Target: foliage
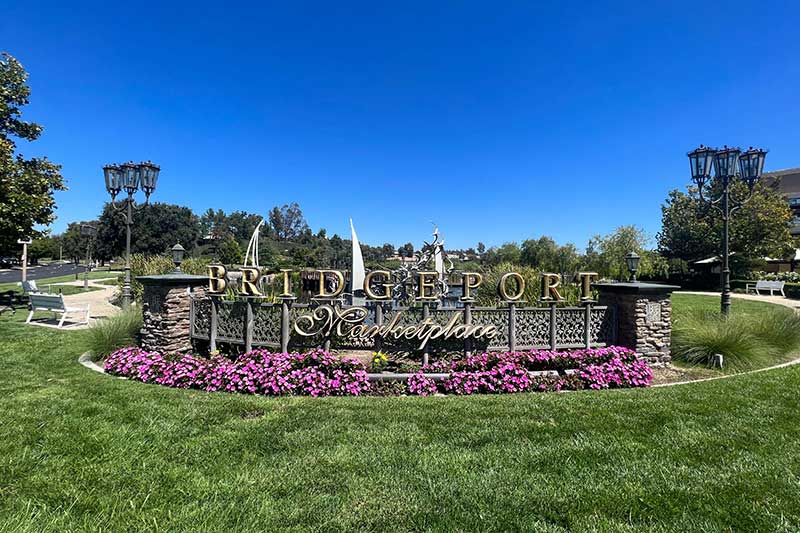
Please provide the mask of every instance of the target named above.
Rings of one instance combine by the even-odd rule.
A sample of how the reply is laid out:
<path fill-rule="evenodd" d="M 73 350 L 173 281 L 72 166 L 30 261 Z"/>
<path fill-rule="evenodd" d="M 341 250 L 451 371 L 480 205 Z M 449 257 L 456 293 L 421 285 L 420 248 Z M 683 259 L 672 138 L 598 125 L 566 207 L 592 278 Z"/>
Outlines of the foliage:
<path fill-rule="evenodd" d="M 783 257 L 794 248 L 795 243 L 790 231 L 793 215 L 786 199 L 780 192 L 777 181 L 769 184 L 761 182 L 755 187 L 752 198 L 733 214 L 730 221 L 730 249 L 740 257 L 752 259 L 763 257 Z M 702 204 L 696 187 L 688 187 L 686 191 L 672 190 L 662 208 L 662 230 L 657 236 L 659 251 L 667 257 L 692 261 L 718 255 L 721 249 L 722 219 L 719 212 Z M 739 184 L 737 195 L 745 185 Z"/>
<path fill-rule="evenodd" d="M 218 247 L 217 254 L 218 260 L 224 264 L 229 265 L 241 265 L 243 262 L 245 252 L 235 238 L 231 235 L 228 235 L 223 238 Z"/>
<path fill-rule="evenodd" d="M 649 252 L 646 248 L 649 239 L 644 230 L 632 225 L 618 227 L 613 233 L 606 235 L 597 235 L 591 238 L 587 247 L 584 268 L 595 271 L 603 278 L 610 278 L 620 280 L 628 279 L 630 274 L 624 257 L 631 252 L 637 253 L 641 258 L 636 276 L 644 279 L 665 277 L 668 273 L 668 264 L 655 253 Z"/>
<path fill-rule="evenodd" d="M 281 241 L 295 239 L 299 238 L 303 233 L 310 232 L 309 227 L 298 204 L 295 202 L 290 204 L 286 204 L 281 207 L 274 207 L 269 214 L 269 220 L 272 231 L 276 239 Z"/>
<path fill-rule="evenodd" d="M 637 360 L 635 353 L 627 348 L 613 346 L 608 348 L 578 350 L 569 352 L 558 352 L 542 350 L 534 350 L 527 352 L 495 352 L 473 355 L 448 363 L 434 363 L 413 376 L 413 381 L 409 381 L 409 394 L 428 395 L 438 391 L 460 395 L 510 393 L 529 391 L 543 391 L 590 388 L 595 389 L 630 387 L 647 387 L 652 379 L 652 373 L 646 363 Z M 528 371 L 558 370 L 577 369 L 575 373 L 567 376 L 537 377 L 530 375 Z M 425 372 L 449 372 L 449 376 L 438 383 L 425 376 Z"/>
<path fill-rule="evenodd" d="M 746 275 L 747 279 L 754 280 L 784 281 L 794 283 L 800 282 L 800 273 L 796 272 L 779 272 L 751 271 Z"/>
<path fill-rule="evenodd" d="M 388 359 L 387 355 L 380 351 L 376 352 L 373 352 L 372 356 L 371 369 L 374 372 L 381 372 L 387 367 L 388 363 Z"/>
<path fill-rule="evenodd" d="M 97 360 L 105 357 L 117 350 L 124 347 L 137 345 L 139 334 L 142 324 L 142 310 L 137 307 L 131 307 L 111 317 L 94 322 L 88 329 L 85 339 L 86 350 L 92 352 L 93 359 Z"/>
<path fill-rule="evenodd" d="M 143 287 L 141 283 L 135 279 L 139 276 L 168 274 L 175 270 L 175 265 L 170 256 L 164 255 L 146 255 L 137 253 L 131 255 L 131 291 L 135 300 L 140 301 L 143 293 Z M 186 258 L 181 265 L 181 270 L 183 273 L 196 275 L 207 275 L 207 268 L 210 263 L 210 258 Z"/>
<path fill-rule="evenodd" d="M 149 255 L 166 253 L 178 242 L 189 252 L 193 251 L 199 237 L 199 221 L 190 208 L 166 203 L 154 202 L 134 213 L 131 238 L 131 253 L 140 253 Z M 122 255 L 125 251 L 126 230 L 123 216 L 112 208 L 111 204 L 107 203 L 99 219 L 95 250 L 96 257 L 106 260 Z"/>
<path fill-rule="evenodd" d="M 62 249 L 60 251 L 64 257 L 77 263 L 86 256 L 87 246 L 94 240 L 94 236 L 81 235 L 81 225 L 88 224 L 97 227 L 97 221 L 87 221 L 85 222 L 73 222 L 69 223 L 66 231 L 55 239 L 55 243 Z M 92 242 L 92 248 L 94 249 L 94 242 Z"/>
<path fill-rule="evenodd" d="M 690 309 L 675 314 L 672 333 L 672 352 L 676 360 L 693 364 L 712 365 L 715 354 L 723 354 L 724 370 L 739 371 L 762 367 L 786 359 L 800 349 L 800 317 L 791 309 L 764 303 L 757 313 L 737 311 L 737 305 L 742 302 L 735 302 L 733 311 L 727 319 L 717 312 L 700 309 Z"/>
<path fill-rule="evenodd" d="M 500 296 L 496 293 L 496 289 L 503 275 L 510 272 L 516 272 L 521 275 L 525 283 L 525 289 L 520 301 L 529 305 L 535 305 L 539 300 L 541 288 L 541 272 L 529 266 L 521 266 L 509 263 L 501 263 L 483 272 L 483 281 L 481 286 L 475 291 L 476 305 L 481 306 L 493 306 L 501 303 Z M 579 295 L 579 287 L 572 283 L 570 279 L 564 279 L 559 290 L 567 303 L 573 305 L 578 303 Z M 514 286 L 512 280 L 508 282 L 510 288 Z"/>
<path fill-rule="evenodd" d="M 0 57 L 0 254 L 16 253 L 19 247 L 17 239 L 42 237 L 45 233 L 35 229 L 35 225 L 47 225 L 55 219 L 54 211 L 55 205 L 54 192 L 66 190 L 60 171 L 61 167 L 44 158 L 25 159 L 21 154 L 15 154 L 16 145 L 11 136 L 34 142 L 44 129 L 38 124 L 21 120 L 22 107 L 29 103 L 30 89 L 27 83 L 28 75 L 20 63 L 10 55 L 3 53 Z"/>
<path fill-rule="evenodd" d="M 521 249 L 521 264 L 534 267 L 545 272 L 559 273 L 565 278 L 577 271 L 580 259 L 577 249 L 572 243 L 560 246 L 551 237 L 543 236 L 537 239 L 530 239 L 523 241 Z"/>
<path fill-rule="evenodd" d="M 109 373 L 135 380 L 179 388 L 193 388 L 208 391 L 219 391 L 271 395 L 299 395 L 322 396 L 359 395 L 370 390 L 366 371 L 361 363 L 354 359 L 339 358 L 321 350 L 304 353 L 272 353 L 266 350 L 255 350 L 242 355 L 233 360 L 217 355 L 205 358 L 189 354 L 173 356 L 150 352 L 134 347 L 127 347 L 113 353 L 105 360 L 105 369 Z"/>

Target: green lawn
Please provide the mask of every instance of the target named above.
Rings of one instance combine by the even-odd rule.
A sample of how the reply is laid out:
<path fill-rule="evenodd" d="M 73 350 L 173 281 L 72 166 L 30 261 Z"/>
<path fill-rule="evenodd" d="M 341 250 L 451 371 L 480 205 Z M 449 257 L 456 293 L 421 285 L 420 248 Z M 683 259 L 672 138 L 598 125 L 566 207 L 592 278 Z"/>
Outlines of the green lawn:
<path fill-rule="evenodd" d="M 76 294 L 80 292 L 84 292 L 82 286 L 57 285 L 57 284 L 77 281 L 75 275 L 69 275 L 35 280 L 40 290 L 49 290 L 54 293 L 61 291 L 64 295 Z M 89 272 L 89 279 L 93 280 L 97 279 L 116 278 L 120 273 L 115 271 L 99 270 Z M 19 282 L 10 282 L 8 283 L 0 283 L 0 292 L 11 290 L 22 293 L 22 289 Z M 77 279 L 81 282 L 84 278 L 84 274 L 80 273 Z M 97 287 L 89 287 L 88 291 L 99 290 Z"/>
<path fill-rule="evenodd" d="M 800 366 L 671 388 L 549 394 L 431 398 L 268 398 L 170 389 L 102 376 L 77 364 L 83 334 L 26 326 L 3 315 L 0 326 L 0 531 L 128 530 L 207 531 L 345 530 L 404 531 L 412 530 L 657 531 L 797 531 L 800 527 Z"/>

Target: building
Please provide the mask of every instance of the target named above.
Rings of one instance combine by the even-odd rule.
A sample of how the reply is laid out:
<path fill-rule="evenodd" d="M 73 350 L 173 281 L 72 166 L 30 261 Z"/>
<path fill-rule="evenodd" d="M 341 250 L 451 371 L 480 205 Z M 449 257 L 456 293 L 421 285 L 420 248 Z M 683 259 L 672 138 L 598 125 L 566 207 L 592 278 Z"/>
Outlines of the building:
<path fill-rule="evenodd" d="M 794 216 L 792 227 L 790 231 L 793 236 L 800 236 L 800 168 L 795 168 L 791 169 L 781 170 L 764 173 L 764 177 L 769 183 L 779 179 L 779 190 L 786 195 Z"/>

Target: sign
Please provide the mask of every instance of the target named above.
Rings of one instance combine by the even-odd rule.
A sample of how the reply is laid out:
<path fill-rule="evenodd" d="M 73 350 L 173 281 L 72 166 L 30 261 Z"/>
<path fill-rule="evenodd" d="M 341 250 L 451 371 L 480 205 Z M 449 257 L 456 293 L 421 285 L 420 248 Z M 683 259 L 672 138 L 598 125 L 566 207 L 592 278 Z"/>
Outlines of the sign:
<path fill-rule="evenodd" d="M 377 301 L 389 301 L 393 299 L 392 290 L 397 283 L 392 279 L 392 273 L 387 270 L 375 270 L 366 274 L 362 288 L 367 298 Z M 318 290 L 316 297 L 322 299 L 335 299 L 341 296 L 345 288 L 345 277 L 341 271 L 330 269 L 316 269 L 319 276 Z M 442 296 L 441 291 L 437 291 L 439 274 L 433 271 L 420 271 L 415 273 L 414 282 L 414 300 L 424 302 L 438 301 Z M 502 275 L 495 288 L 501 299 L 506 302 L 520 301 L 525 291 L 526 285 L 524 277 L 515 271 Z M 541 273 L 541 301 L 547 303 L 556 303 L 564 301 L 561 291 L 562 279 L 560 274 L 552 273 Z M 258 286 L 262 273 L 258 267 L 242 267 L 238 295 L 243 296 L 258 297 L 263 295 Z M 209 280 L 208 292 L 213 295 L 220 295 L 225 293 L 228 287 L 227 270 L 222 264 L 208 266 Z M 462 276 L 462 302 L 474 301 L 474 294 L 483 283 L 483 275 L 476 272 L 464 272 Z M 589 303 L 592 299 L 591 283 L 597 279 L 597 274 L 593 272 L 579 272 L 576 276 L 580 289 L 580 301 Z M 283 290 L 280 296 L 284 298 L 294 298 L 291 281 L 292 269 L 281 269 Z M 325 281 L 332 277 L 336 282 L 332 287 Z"/>
<path fill-rule="evenodd" d="M 494 324 L 459 324 L 460 316 L 455 313 L 446 325 L 434 323 L 429 317 L 418 324 L 408 325 L 401 324 L 403 312 L 395 314 L 387 324 L 363 324 L 369 313 L 365 307 L 338 308 L 325 303 L 315 308 L 313 312 L 298 317 L 294 323 L 294 331 L 302 336 L 311 337 L 318 335 L 343 337 L 358 340 L 393 339 L 398 340 L 403 339 L 420 342 L 418 349 L 423 350 L 431 339 L 464 339 L 468 338 L 492 340 L 499 332 Z"/>

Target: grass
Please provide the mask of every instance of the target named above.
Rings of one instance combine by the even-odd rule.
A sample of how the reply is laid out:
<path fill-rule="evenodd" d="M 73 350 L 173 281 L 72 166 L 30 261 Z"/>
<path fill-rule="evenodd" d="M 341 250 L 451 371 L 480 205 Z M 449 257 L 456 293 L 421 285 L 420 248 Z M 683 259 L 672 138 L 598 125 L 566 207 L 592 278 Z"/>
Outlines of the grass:
<path fill-rule="evenodd" d="M 142 310 L 138 307 L 131 307 L 110 318 L 96 322 L 89 327 L 85 337 L 86 341 L 84 346 L 86 350 L 92 352 L 94 360 L 103 359 L 117 349 L 138 344 L 138 337 L 142 324 Z"/>
<path fill-rule="evenodd" d="M 129 530 L 354 530 L 395 531 L 421 530 L 650 531 L 797 531 L 800 524 L 800 411 L 797 407 L 800 366 L 671 388 L 549 394 L 432 398 L 269 398 L 178 390 L 115 379 L 92 372 L 76 363 L 87 334 L 26 326 L 4 315 L 0 326 L 0 531 Z"/>
<path fill-rule="evenodd" d="M 721 317 L 717 307 L 719 301 L 716 297 L 678 294 L 673 296 L 673 304 L 675 308 L 672 338 L 672 351 L 675 358 L 686 363 L 708 366 L 715 354 L 722 354 L 724 358 L 724 372 L 738 372 L 769 366 L 793 358 L 800 349 L 800 317 L 792 309 L 767 303 L 734 299 L 730 316 L 726 319 Z"/>
<path fill-rule="evenodd" d="M 52 290 L 54 293 L 61 289 L 65 295 L 83 292 L 83 287 L 69 286 L 62 285 L 56 286 L 57 284 L 77 281 L 75 275 L 69 275 L 40 279 L 35 280 L 38 287 L 42 290 Z M 120 273 L 115 271 L 93 271 L 89 273 L 89 280 L 117 277 Z M 22 289 L 19 282 L 10 282 L 8 283 L 0 283 L 0 292 L 11 290 L 22 293 Z M 84 280 L 82 271 L 78 276 L 77 280 Z M 89 290 L 98 290 L 100 289 L 90 287 Z M 51 287 L 47 286 L 54 285 Z"/>

